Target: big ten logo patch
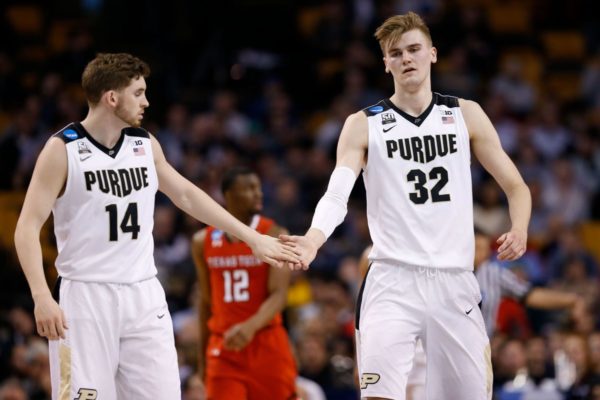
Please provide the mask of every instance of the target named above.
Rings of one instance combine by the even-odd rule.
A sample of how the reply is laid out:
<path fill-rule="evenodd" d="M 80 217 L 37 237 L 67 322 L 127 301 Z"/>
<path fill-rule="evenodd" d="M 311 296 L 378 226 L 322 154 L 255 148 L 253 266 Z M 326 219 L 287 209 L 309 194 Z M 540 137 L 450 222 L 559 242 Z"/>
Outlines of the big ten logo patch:
<path fill-rule="evenodd" d="M 368 385 L 377 383 L 380 379 L 380 375 L 379 374 L 369 373 L 363 373 L 361 377 L 360 385 L 361 389 L 366 389 Z"/>
<path fill-rule="evenodd" d="M 78 391 L 78 396 L 73 400 L 96 400 L 97 398 L 97 390 L 93 389 L 81 388 Z"/>

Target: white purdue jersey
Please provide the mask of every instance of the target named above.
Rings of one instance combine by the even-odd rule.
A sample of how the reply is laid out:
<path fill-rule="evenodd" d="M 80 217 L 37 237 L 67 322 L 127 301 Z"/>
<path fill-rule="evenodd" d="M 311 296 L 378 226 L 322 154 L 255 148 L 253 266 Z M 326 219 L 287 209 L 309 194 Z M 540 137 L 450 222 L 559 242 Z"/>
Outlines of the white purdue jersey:
<path fill-rule="evenodd" d="M 142 128 L 126 128 L 122 130 L 121 137 L 113 149 L 108 149 L 94 140 L 80 123 L 72 123 L 54 135 L 65 141 L 68 163 L 68 173 L 63 193 L 57 200 L 53 209 L 54 226 L 58 249 L 56 264 L 59 275 L 72 280 L 95 282 L 128 283 L 136 282 L 153 277 L 156 273 L 153 256 L 153 219 L 155 195 L 158 188 L 158 182 L 149 133 Z"/>
<path fill-rule="evenodd" d="M 387 98 L 364 110 L 368 119 L 368 159 L 363 174 L 367 197 L 367 214 L 373 248 L 369 256 L 371 260 L 396 262 L 423 267 L 473 269 L 474 239 L 469 135 L 459 106 L 458 99 L 434 93 L 432 103 L 418 118 L 411 116 L 399 109 Z"/>

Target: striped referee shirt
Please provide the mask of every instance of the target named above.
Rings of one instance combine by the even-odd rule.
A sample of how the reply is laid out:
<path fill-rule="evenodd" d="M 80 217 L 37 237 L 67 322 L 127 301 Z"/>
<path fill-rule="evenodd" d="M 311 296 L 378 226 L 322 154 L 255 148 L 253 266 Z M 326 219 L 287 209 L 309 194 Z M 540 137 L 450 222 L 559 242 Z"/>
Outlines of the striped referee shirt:
<path fill-rule="evenodd" d="M 482 301 L 481 310 L 484 320 L 488 336 L 492 335 L 494 331 L 499 306 L 503 297 L 507 296 L 515 298 L 520 301 L 524 300 L 532 288 L 530 284 L 519 279 L 513 272 L 494 261 L 489 260 L 484 262 L 476 269 L 475 274 L 482 293 Z"/>

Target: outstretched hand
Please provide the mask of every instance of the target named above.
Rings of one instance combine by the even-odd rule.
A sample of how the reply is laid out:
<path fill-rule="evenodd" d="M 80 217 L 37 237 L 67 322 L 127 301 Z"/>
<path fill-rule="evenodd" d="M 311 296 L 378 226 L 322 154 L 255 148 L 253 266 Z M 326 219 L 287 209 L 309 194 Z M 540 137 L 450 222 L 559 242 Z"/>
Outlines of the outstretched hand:
<path fill-rule="evenodd" d="M 299 253 L 291 245 L 284 243 L 276 238 L 267 235 L 261 234 L 255 242 L 251 244 L 249 244 L 253 252 L 256 257 L 272 266 L 280 268 L 284 267 L 287 263 L 299 263 L 300 261 Z"/>
<path fill-rule="evenodd" d="M 280 240 L 287 245 L 292 246 L 299 258 L 299 261 L 292 263 L 288 262 L 287 265 L 291 270 L 298 270 L 300 269 L 307 270 L 311 262 L 315 259 L 318 248 L 307 236 L 283 235 L 279 235 Z"/>
<path fill-rule="evenodd" d="M 497 244 L 499 244 L 498 253 L 498 260 L 512 261 L 518 259 L 526 252 L 527 234 L 525 231 L 517 230 L 512 230 L 500 236 L 497 240 Z"/>

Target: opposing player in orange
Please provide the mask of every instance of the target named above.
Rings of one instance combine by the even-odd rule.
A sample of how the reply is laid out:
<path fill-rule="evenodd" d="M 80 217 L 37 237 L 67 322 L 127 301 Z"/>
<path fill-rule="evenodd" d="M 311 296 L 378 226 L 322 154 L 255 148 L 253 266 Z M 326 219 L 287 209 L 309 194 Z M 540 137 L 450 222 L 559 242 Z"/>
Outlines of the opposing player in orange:
<path fill-rule="evenodd" d="M 280 400 L 295 399 L 295 379 L 297 374 L 288 339 L 280 313 L 285 306 L 290 276 L 290 270 L 274 268 L 256 258 L 246 244 L 218 229 L 207 227 L 194 235 L 192 249 L 201 291 L 200 321 L 201 347 L 199 358 L 199 371 L 205 382 L 208 400 L 232 399 L 241 400 L 265 399 Z M 226 172 L 222 185 L 226 208 L 231 214 L 257 231 L 274 237 L 287 230 L 278 226 L 271 220 L 260 215 L 263 198 L 259 176 L 250 169 L 239 167 Z"/>

